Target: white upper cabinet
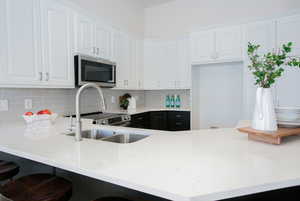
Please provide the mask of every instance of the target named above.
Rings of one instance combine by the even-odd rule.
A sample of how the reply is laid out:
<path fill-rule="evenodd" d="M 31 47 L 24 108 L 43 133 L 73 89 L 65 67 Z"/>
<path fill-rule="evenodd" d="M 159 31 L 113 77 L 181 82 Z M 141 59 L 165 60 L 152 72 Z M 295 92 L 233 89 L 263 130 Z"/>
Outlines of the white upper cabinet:
<path fill-rule="evenodd" d="M 244 50 L 244 62 L 245 66 L 244 73 L 244 116 L 245 119 L 252 119 L 252 114 L 254 110 L 255 104 L 256 91 L 257 87 L 255 84 L 255 80 L 253 74 L 248 70 L 248 66 L 250 63 L 247 53 L 248 42 L 252 42 L 250 43 L 261 46 L 258 52 L 260 54 L 264 54 L 271 51 L 275 48 L 276 42 L 275 44 L 276 36 L 276 28 L 275 21 L 263 21 L 265 22 L 260 22 L 248 24 L 244 26 L 244 40 L 243 44 Z"/>
<path fill-rule="evenodd" d="M 107 60 L 114 61 L 114 47 L 113 40 L 114 31 L 106 26 L 97 22 L 91 18 L 83 15 L 77 15 L 76 25 L 77 35 L 77 39 L 76 52 L 83 54 L 101 58 Z"/>
<path fill-rule="evenodd" d="M 76 19 L 76 52 L 79 53 L 92 56 L 96 55 L 95 39 L 93 38 L 95 38 L 94 33 L 95 35 L 95 23 L 92 19 L 88 17 L 83 15 L 77 14 Z"/>
<path fill-rule="evenodd" d="M 300 94 L 298 93 L 299 89 L 300 81 L 300 69 L 295 67 L 289 67 L 287 66 L 283 75 L 279 80 L 276 85 L 277 105 L 285 107 L 293 107 L 295 106 L 300 107 Z M 281 47 L 283 43 L 293 42 L 292 55 L 300 56 L 300 16 L 294 16 L 292 17 L 282 18 L 277 21 L 277 36 L 278 40 L 277 43 L 277 47 Z"/>
<path fill-rule="evenodd" d="M 130 89 L 132 90 L 143 89 L 143 51 L 143 41 L 139 39 L 131 37 L 127 34 L 123 33 L 118 33 L 120 34 L 115 34 L 115 50 L 117 65 L 116 70 L 117 68 L 117 85 L 116 89 Z"/>
<path fill-rule="evenodd" d="M 1 36 L 0 38 L 1 42 L 0 71 L 0 84 L 6 86 L 20 86 L 22 87 L 39 85 L 42 78 L 41 60 L 40 51 L 39 12 L 39 0 L 33 0 L 21 1 L 17 0 L 0 0 L 0 24 L 1 28 L 0 32 Z"/>
<path fill-rule="evenodd" d="M 235 27 L 224 28 L 216 30 L 216 50 L 215 59 L 221 61 L 241 61 L 242 59 L 242 33 L 240 25 Z"/>
<path fill-rule="evenodd" d="M 215 35 L 215 31 L 203 31 L 196 33 L 192 33 L 190 37 L 191 58 L 193 64 L 198 64 L 210 62 L 213 62 L 215 58 L 215 52 L 216 44 Z"/>
<path fill-rule="evenodd" d="M 155 40 L 146 40 L 144 46 L 144 88 L 147 89 L 189 89 L 191 80 L 190 79 L 190 74 L 191 70 L 190 67 L 188 47 L 189 47 L 189 39 L 180 39 L 178 40 L 167 41 Z"/>
<path fill-rule="evenodd" d="M 63 87 L 74 87 L 74 67 L 72 50 L 73 44 L 73 28 L 72 24 L 73 20 L 73 14 L 69 8 L 59 3 L 55 0 L 43 0 L 41 5 L 42 10 L 41 15 L 42 13 L 42 44 L 43 54 L 44 78 L 48 85 Z"/>
<path fill-rule="evenodd" d="M 130 38 L 127 34 L 123 33 L 120 33 L 118 37 L 117 44 L 118 44 L 117 49 L 117 75 L 117 88 L 121 89 L 125 89 L 130 88 L 132 80 L 131 79 L 131 43 Z"/>
<path fill-rule="evenodd" d="M 132 82 L 128 83 L 130 84 L 132 89 L 143 89 L 143 40 L 139 39 L 134 39 L 130 42 L 132 43 L 131 46 L 131 78 Z"/>
<path fill-rule="evenodd" d="M 159 72 L 159 67 L 160 53 L 158 48 L 158 44 L 154 42 L 149 40 L 145 40 L 144 43 L 144 88 L 147 89 L 155 89 L 160 87 L 160 83 L 159 82 L 161 74 L 161 72 Z"/>
<path fill-rule="evenodd" d="M 72 47 L 73 43 L 72 18 L 71 10 L 55 0 L 30 0 L 26 1 L 10 0 L 1 0 L 1 17 L 0 26 L 4 28 L 1 31 L 1 39 L 4 45 L 1 48 L 0 85 L 10 87 L 19 87 L 70 88 L 74 87 L 73 72 L 73 68 Z"/>
<path fill-rule="evenodd" d="M 300 15 L 296 16 L 289 17 L 283 18 L 282 18 L 277 21 L 277 39 L 278 39 L 277 43 L 277 47 L 279 47 L 286 43 L 291 42 L 293 42 L 293 55 L 295 55 L 300 56 L 300 39 L 299 35 L 300 29 Z"/>
<path fill-rule="evenodd" d="M 113 41 L 112 36 L 113 38 L 112 30 L 103 26 L 101 26 L 97 24 L 95 30 L 95 42 L 96 54 L 97 56 L 108 60 L 113 61 Z"/>
<path fill-rule="evenodd" d="M 245 50 L 244 52 L 247 60 L 248 60 L 247 51 L 248 44 L 249 42 L 253 44 L 260 45 L 260 47 L 258 51 L 259 54 L 264 54 L 271 51 L 275 48 L 276 42 L 275 44 L 276 37 L 275 39 L 276 33 L 276 22 L 274 21 L 262 21 L 264 22 L 260 22 L 248 24 L 244 26 L 244 32 L 245 38 L 243 46 Z"/>
<path fill-rule="evenodd" d="M 191 60 L 193 65 L 202 64 L 215 63 L 237 61 L 242 61 L 242 34 L 240 25 L 234 27 L 230 27 L 211 30 L 194 33 L 191 34 L 190 44 Z"/>
<path fill-rule="evenodd" d="M 191 66 L 190 62 L 189 43 L 189 38 L 185 37 L 185 38 L 179 40 L 178 43 L 178 49 L 179 53 L 178 62 L 178 71 L 176 81 L 176 88 L 183 89 L 191 89 Z"/>

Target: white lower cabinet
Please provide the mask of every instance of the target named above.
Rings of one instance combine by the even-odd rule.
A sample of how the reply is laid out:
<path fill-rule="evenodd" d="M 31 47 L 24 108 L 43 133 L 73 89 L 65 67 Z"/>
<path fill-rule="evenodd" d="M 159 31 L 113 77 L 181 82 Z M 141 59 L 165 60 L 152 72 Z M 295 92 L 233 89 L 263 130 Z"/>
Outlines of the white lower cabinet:
<path fill-rule="evenodd" d="M 73 20 L 73 14 L 71 10 L 67 7 L 63 5 L 58 3 L 54 0 L 44 0 L 41 7 L 42 9 L 42 24 L 42 45 L 44 74 L 46 83 L 48 86 L 67 87 L 74 87 L 74 65 L 74 61 L 72 53 L 73 49 L 73 39 L 72 34 L 74 31 L 72 24 Z"/>
<path fill-rule="evenodd" d="M 36 86 L 41 85 L 42 77 L 42 70 L 40 48 L 39 2 L 38 0 L 29 0 L 25 1 L 13 0 L 0 0 L 0 27 L 1 25 L 0 33 L 1 47 L 0 62 L 0 86 L 17 87 Z"/>

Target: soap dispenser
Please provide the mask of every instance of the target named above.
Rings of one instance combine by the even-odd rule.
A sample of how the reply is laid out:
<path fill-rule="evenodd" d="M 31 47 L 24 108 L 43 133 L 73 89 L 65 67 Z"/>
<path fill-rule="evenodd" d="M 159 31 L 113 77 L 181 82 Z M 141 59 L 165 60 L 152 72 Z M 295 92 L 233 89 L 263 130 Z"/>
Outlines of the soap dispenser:
<path fill-rule="evenodd" d="M 180 108 L 181 106 L 181 100 L 180 95 L 175 95 L 176 99 L 175 100 L 175 106 L 176 108 Z"/>
<path fill-rule="evenodd" d="M 170 100 L 171 104 L 170 102 L 171 108 L 173 108 L 175 107 L 175 96 L 173 95 L 171 95 L 171 102 Z"/>
<path fill-rule="evenodd" d="M 165 102 L 165 106 L 166 108 L 170 108 L 170 95 L 166 95 Z"/>

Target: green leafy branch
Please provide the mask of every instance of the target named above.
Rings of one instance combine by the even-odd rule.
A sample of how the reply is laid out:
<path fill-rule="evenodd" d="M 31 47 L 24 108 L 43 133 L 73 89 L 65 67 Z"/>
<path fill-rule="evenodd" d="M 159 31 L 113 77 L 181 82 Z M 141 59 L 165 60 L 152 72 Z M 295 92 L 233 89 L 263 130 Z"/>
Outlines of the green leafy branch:
<path fill-rule="evenodd" d="M 256 45 L 249 42 L 248 45 L 248 54 L 251 63 L 248 67 L 255 77 L 256 81 L 256 85 L 263 88 L 270 88 L 275 82 L 277 78 L 281 77 L 284 71 L 284 67 L 287 66 L 296 67 L 300 68 L 300 60 L 298 57 L 288 56 L 292 51 L 292 42 L 286 43 L 288 44 L 283 44 L 281 48 L 276 51 L 272 52 L 262 55 L 258 55 L 257 51 L 260 47 L 260 45 Z"/>

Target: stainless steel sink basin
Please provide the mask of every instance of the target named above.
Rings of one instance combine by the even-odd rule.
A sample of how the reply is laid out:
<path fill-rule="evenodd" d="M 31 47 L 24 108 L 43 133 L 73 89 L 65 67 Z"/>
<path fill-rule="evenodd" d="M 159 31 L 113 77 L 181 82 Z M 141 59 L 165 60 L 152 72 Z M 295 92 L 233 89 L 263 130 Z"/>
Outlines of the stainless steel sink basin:
<path fill-rule="evenodd" d="M 124 133 L 116 132 L 112 130 L 106 129 L 94 129 L 90 130 L 86 130 L 82 131 L 82 138 L 90 139 L 99 140 L 110 142 L 117 143 L 125 144 L 132 143 L 139 141 L 149 136 L 149 135 L 133 133 Z M 69 133 L 66 135 L 71 136 L 75 136 L 75 133 Z"/>
<path fill-rule="evenodd" d="M 82 138 L 93 139 L 97 140 L 101 139 L 115 135 L 115 132 L 114 131 L 106 130 L 97 129 L 93 129 L 91 130 L 85 130 L 81 132 L 82 136 Z M 66 135 L 72 136 L 75 136 L 75 133 L 70 133 Z"/>
<path fill-rule="evenodd" d="M 103 139 L 103 141 L 107 141 L 112 142 L 124 144 L 136 142 L 145 138 L 149 136 L 146 135 L 132 134 L 116 134 L 116 135 L 109 137 Z"/>

